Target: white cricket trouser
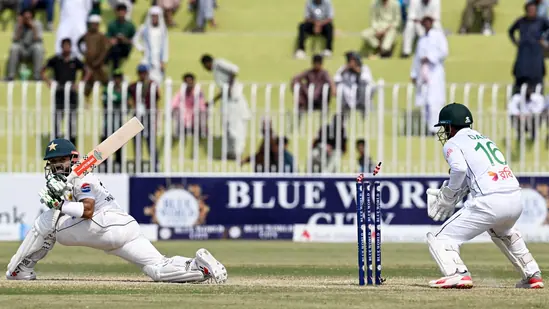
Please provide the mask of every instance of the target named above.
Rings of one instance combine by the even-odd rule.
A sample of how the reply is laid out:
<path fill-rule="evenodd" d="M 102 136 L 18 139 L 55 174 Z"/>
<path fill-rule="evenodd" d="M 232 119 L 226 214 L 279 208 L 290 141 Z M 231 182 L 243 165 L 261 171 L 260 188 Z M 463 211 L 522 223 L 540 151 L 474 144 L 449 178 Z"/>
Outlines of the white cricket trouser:
<path fill-rule="evenodd" d="M 58 221 L 56 237 L 58 242 L 63 245 L 70 246 L 82 246 L 96 249 L 103 250 L 107 253 L 116 255 L 124 259 L 141 267 L 158 263 L 162 261 L 164 257 L 145 237 L 141 235 L 139 225 L 132 216 L 120 210 L 114 209 L 97 212 L 92 219 L 73 218 L 66 215 L 62 216 Z"/>
<path fill-rule="evenodd" d="M 410 20 L 408 20 L 405 26 L 403 33 L 403 40 L 402 53 L 409 56 L 412 52 L 412 48 L 415 37 L 420 37 L 425 34 L 425 30 L 423 26 L 419 22 L 415 22 Z"/>
<path fill-rule="evenodd" d="M 447 220 L 436 233 L 435 237 L 439 240 L 459 246 L 492 228 L 497 235 L 506 236 L 511 235 L 515 224 L 522 212 L 521 195 L 520 189 L 512 192 L 504 193 L 496 193 L 478 197 L 471 200 L 466 201 L 464 207 Z"/>
<path fill-rule="evenodd" d="M 248 127 L 248 123 L 250 118 L 249 112 L 250 113 L 247 101 L 243 96 L 236 96 L 233 98 L 229 99 L 228 104 L 224 107 L 226 115 L 225 122 L 227 137 L 226 136 L 227 144 L 227 152 L 240 157 L 245 150 Z"/>

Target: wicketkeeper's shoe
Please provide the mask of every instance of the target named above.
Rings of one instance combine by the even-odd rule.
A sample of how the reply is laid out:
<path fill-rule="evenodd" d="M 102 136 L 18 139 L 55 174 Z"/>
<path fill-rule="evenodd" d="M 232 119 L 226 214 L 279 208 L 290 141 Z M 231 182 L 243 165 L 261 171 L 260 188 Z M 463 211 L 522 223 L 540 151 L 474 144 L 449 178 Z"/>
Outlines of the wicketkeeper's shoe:
<path fill-rule="evenodd" d="M 471 276 L 469 272 L 463 273 L 458 273 L 451 276 L 443 277 L 437 280 L 433 280 L 429 282 L 430 287 L 434 288 L 455 289 L 469 289 L 473 287 L 473 284 Z"/>
<path fill-rule="evenodd" d="M 542 277 L 540 272 L 536 272 L 536 273 L 528 278 L 524 279 L 520 281 L 516 284 L 516 288 L 537 289 L 544 288 L 544 285 Z"/>
<path fill-rule="evenodd" d="M 211 283 L 212 279 L 216 284 L 222 284 L 226 282 L 228 276 L 225 266 L 217 260 L 211 254 L 208 250 L 202 248 L 197 251 L 195 261 L 196 266 L 203 272 L 204 276 L 208 278 Z"/>
<path fill-rule="evenodd" d="M 36 278 L 36 274 L 33 269 L 28 268 L 21 265 L 17 267 L 15 271 L 11 273 L 7 272 L 6 273 L 6 278 L 9 280 L 35 280 Z"/>

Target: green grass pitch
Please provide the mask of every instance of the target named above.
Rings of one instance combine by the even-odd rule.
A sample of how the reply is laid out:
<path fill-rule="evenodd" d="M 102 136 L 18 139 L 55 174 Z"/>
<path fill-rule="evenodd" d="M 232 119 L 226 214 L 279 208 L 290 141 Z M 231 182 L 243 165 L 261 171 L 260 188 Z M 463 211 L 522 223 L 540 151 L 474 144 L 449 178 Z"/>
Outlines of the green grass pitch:
<path fill-rule="evenodd" d="M 475 286 L 472 290 L 434 290 L 427 287 L 427 282 L 440 276 L 438 269 L 424 244 L 383 244 L 383 275 L 387 280 L 383 287 L 358 287 L 355 244 L 322 244 L 269 241 L 209 241 L 205 243 L 192 241 L 183 242 L 173 241 L 156 243 L 160 251 L 168 255 L 192 255 L 198 248 L 205 246 L 228 268 L 229 280 L 226 285 L 213 286 L 207 285 L 155 283 L 142 274 L 138 268 L 122 260 L 91 249 L 56 245 L 46 258 L 37 265 L 38 280 L 31 282 L 16 282 L 0 279 L 0 307 L 13 309 L 28 308 L 173 308 L 236 308 L 240 309 L 271 308 L 376 308 L 384 309 L 475 308 L 548 308 L 549 300 L 544 290 L 520 290 L 513 287 L 520 277 L 512 266 L 493 244 L 471 244 L 462 246 L 462 256 L 472 273 Z M 549 250 L 548 244 L 531 244 L 530 247 L 542 270 L 548 268 Z M 0 243 L 0 259 L 7 262 L 17 248 L 17 243 Z"/>
<path fill-rule="evenodd" d="M 240 81 L 279 84 L 288 82 L 293 75 L 309 66 L 309 61 L 299 61 L 292 58 L 298 23 L 302 18 L 304 1 L 282 0 L 271 2 L 252 0 L 220 1 L 216 16 L 219 27 L 201 35 L 182 33 L 181 28 L 170 31 L 170 59 L 166 74 L 173 78 L 178 88 L 183 72 L 194 72 L 200 81 L 209 81 L 213 78 L 200 66 L 199 59 L 204 52 L 228 59 L 240 65 Z M 495 35 L 491 37 L 477 35 L 455 36 L 465 1 L 449 1 L 442 1 L 442 16 L 444 28 L 449 30 L 450 55 L 446 63 L 447 83 L 512 83 L 511 68 L 516 52 L 507 36 L 507 29 L 514 19 L 522 14 L 522 3 L 501 0 L 496 8 Z M 410 144 L 395 132 L 403 123 L 402 115 L 406 107 L 405 91 L 400 92 L 396 114 L 392 111 L 390 96 L 392 88 L 387 88 L 383 120 L 375 116 L 365 119 L 357 116 L 356 126 L 350 129 L 356 137 L 370 136 L 370 152 L 375 160 L 385 160 L 385 173 L 440 173 L 445 171 L 445 164 L 440 155 L 440 144 L 431 137 L 424 139 L 413 137 Z M 5 147 L 1 150 L 0 171 L 10 171 L 8 165 L 11 161 L 12 171 L 41 171 L 42 163 L 38 160 L 49 137 L 36 141 L 34 125 L 36 121 L 34 84 L 29 86 L 26 111 L 22 107 L 21 85 L 16 85 L 13 95 L 13 113 L 7 113 L 7 84 L 0 84 L 0 144 L 8 145 L 8 119 L 12 120 L 12 150 Z M 504 89 L 499 90 L 495 115 L 490 109 L 481 115 L 477 113 L 479 100 L 475 89 L 471 94 L 469 104 L 482 128 L 491 128 L 483 133 L 492 137 L 507 156 L 516 172 L 532 172 L 547 167 L 545 163 L 549 154 L 543 142 L 521 148 L 515 143 L 502 143 L 506 132 L 506 102 Z M 343 53 L 350 49 L 359 50 L 363 44 L 359 34 L 368 25 L 370 0 L 335 1 L 335 24 L 337 29 L 334 56 L 326 60 L 325 67 L 333 74 L 343 62 Z M 399 40 L 392 60 L 365 60 L 376 79 L 383 79 L 387 83 L 408 83 L 411 60 L 398 59 L 400 48 Z M 221 165 L 219 160 L 207 161 L 208 151 L 202 146 L 197 153 L 197 170 L 194 165 L 192 143 L 189 139 L 185 145 L 185 164 L 178 165 L 179 151 L 175 145 L 172 149 L 172 166 L 161 169 L 175 171 L 217 171 Z M 290 139 L 290 150 L 298 149 L 298 169 L 304 172 L 310 141 L 307 134 L 309 120 L 315 135 L 320 125 L 320 117 L 307 117 L 300 127 L 285 128 L 284 132 Z M 93 136 L 99 136 L 101 127 L 92 125 L 92 108 L 88 107 L 79 119 L 85 123 L 85 143 L 77 145 L 81 151 L 88 151 L 94 144 Z M 277 92 L 273 90 L 271 112 L 276 128 L 279 119 L 278 106 L 280 101 L 288 115 L 292 114 L 292 95 L 288 90 L 281 102 Z M 258 94 L 257 111 L 249 127 L 257 132 L 264 113 L 266 101 L 263 88 Z M 135 68 L 141 57 L 135 49 L 125 67 L 125 71 L 131 81 L 135 75 Z M 146 2 L 137 2 L 133 19 L 138 26 L 148 7 Z M 348 162 L 355 160 L 353 151 L 344 156 L 342 172 L 355 172 Z M 183 7 L 176 16 L 180 25 L 186 24 L 191 18 Z M 48 89 L 44 87 L 40 105 L 43 112 L 49 109 Z M 230 161 L 226 168 L 230 171 L 252 171 L 251 165 L 240 167 Z M 49 56 L 53 50 L 54 34 L 45 34 L 45 43 Z M 40 132 L 49 132 L 49 114 L 42 114 Z M 379 141 L 376 129 L 380 120 L 384 122 L 384 134 Z M 13 33 L 9 30 L 0 34 L 0 39 L 9 42 Z M 457 88 L 456 101 L 463 102 L 463 85 Z M 488 91 L 480 100 L 486 107 L 492 101 Z M 105 6 L 104 20 L 110 20 L 113 15 Z M 222 133 L 218 124 L 212 132 L 218 138 Z M 248 142 L 247 154 L 254 151 Z M 354 141 L 350 140 L 348 149 L 354 148 Z M 531 165 L 531 161 L 542 162 L 537 166 Z M 8 151 L 14 156 L 8 163 Z M 133 147 L 127 147 L 131 158 Z M 332 99 L 331 112 L 336 109 Z M 425 169 L 417 162 L 425 162 Z M 378 143 L 383 148 L 378 153 Z M 6 44 L 5 56 L 10 45 Z M 545 138 L 545 130 L 539 137 Z M 219 114 L 219 105 L 214 109 Z M 160 134 L 158 142 L 163 140 Z"/>

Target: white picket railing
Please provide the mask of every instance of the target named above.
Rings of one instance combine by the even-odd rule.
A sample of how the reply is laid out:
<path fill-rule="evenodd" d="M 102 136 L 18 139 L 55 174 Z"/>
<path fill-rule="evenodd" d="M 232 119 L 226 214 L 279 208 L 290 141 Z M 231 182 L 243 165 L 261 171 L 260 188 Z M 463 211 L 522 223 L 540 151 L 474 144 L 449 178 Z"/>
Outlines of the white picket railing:
<path fill-rule="evenodd" d="M 300 173 L 328 172 L 357 173 L 359 169 L 358 153 L 354 143 L 361 138 L 366 142 L 366 151 L 374 163 L 383 161 L 383 174 L 398 174 L 421 175 L 446 173 L 448 168 L 442 154 L 442 147 L 435 136 L 428 134 L 425 118 L 415 103 L 415 87 L 410 84 L 390 84 L 378 81 L 375 88 L 367 88 L 365 101 L 356 109 L 343 106 L 341 88 L 337 89 L 335 97 L 327 103 L 328 88 L 324 90 L 321 110 L 314 110 L 312 99 L 301 115 L 297 107 L 298 91 L 292 91 L 287 84 L 244 84 L 244 91 L 251 113 L 251 118 L 246 124 L 245 152 L 232 159 L 227 154 L 229 144 L 223 120 L 234 107 L 219 102 L 208 106 L 206 113 L 200 113 L 197 104 L 193 112 L 195 118 L 204 121 L 193 123 L 193 129 L 187 132 L 176 123 L 178 119 L 171 107 L 172 96 L 178 91 L 185 91 L 185 86 L 168 80 L 160 88 L 161 100 L 152 100 L 151 107 L 143 119 L 146 125 L 155 124 L 148 142 L 151 152 L 135 151 L 131 144 L 122 149 L 120 166 L 110 159 L 105 166 L 105 171 L 134 173 L 151 172 L 250 172 L 259 171 L 277 173 L 287 172 Z M 47 88 L 42 82 L 0 83 L 0 97 L 5 97 L 5 103 L 0 103 L 0 142 L 4 145 L 0 162 L 0 172 L 41 172 L 44 165 L 42 158 L 48 141 L 54 138 L 55 87 Z M 507 104 L 512 93 L 512 85 L 492 84 L 449 84 L 447 95 L 448 102 L 458 102 L 469 106 L 474 116 L 474 128 L 491 138 L 505 154 L 514 172 L 539 172 L 548 170 L 549 162 L 547 118 L 536 118 L 536 124 L 539 128 L 535 140 L 520 139 L 507 114 Z M 84 96 L 84 84 L 78 87 L 78 103 L 74 135 L 77 139 L 77 148 L 84 153 L 101 142 L 104 124 L 109 134 L 136 113 L 127 103 L 127 96 L 123 94 L 123 103 L 119 112 L 109 103 L 103 108 L 102 87 L 96 84 L 88 100 Z M 265 144 L 264 153 L 270 153 L 273 146 L 279 150 L 271 156 L 257 158 L 254 154 L 262 142 L 261 127 L 267 118 L 271 123 L 274 135 L 287 137 L 289 144 L 286 150 L 282 138 Z M 328 139 L 335 138 L 335 149 L 347 148 L 340 158 L 332 159 L 322 147 L 313 152 L 312 143 L 321 131 L 320 145 L 327 145 Z M 195 86 L 204 92 L 206 100 L 212 100 L 218 90 L 212 83 Z M 331 122 L 335 114 L 338 120 L 335 131 L 323 126 Z M 61 128 L 62 136 L 68 138 L 68 122 L 64 121 Z M 140 149 L 147 139 L 139 135 L 134 142 Z M 289 152 L 293 158 L 293 164 L 283 163 Z M 65 100 L 65 120 L 70 110 L 67 99 Z M 241 160 L 249 155 L 249 163 L 240 164 Z M 229 96 L 224 88 L 222 101 Z M 313 155 L 317 155 L 318 162 L 310 160 Z M 155 170 L 151 162 L 158 162 Z M 123 90 L 129 85 L 124 83 Z M 523 122 L 521 131 L 525 131 Z"/>

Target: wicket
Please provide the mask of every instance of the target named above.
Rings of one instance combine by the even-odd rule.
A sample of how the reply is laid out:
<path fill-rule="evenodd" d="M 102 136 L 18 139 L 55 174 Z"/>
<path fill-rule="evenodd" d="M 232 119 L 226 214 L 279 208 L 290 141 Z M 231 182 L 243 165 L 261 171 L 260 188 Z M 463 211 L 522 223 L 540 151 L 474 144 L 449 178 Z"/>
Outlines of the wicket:
<path fill-rule="evenodd" d="M 369 181 L 364 181 L 364 177 L 361 173 L 357 178 L 356 190 L 357 212 L 357 236 L 358 256 L 359 278 L 359 285 L 365 285 L 364 247 L 366 247 L 366 279 L 368 285 L 373 285 L 373 269 L 372 246 L 372 225 L 374 225 L 375 241 L 375 284 L 379 285 L 383 283 L 381 276 L 381 190 L 379 181 L 375 181 L 373 184 Z M 372 189 L 374 192 L 374 203 L 373 208 L 374 216 L 374 220 L 372 220 Z M 366 246 L 364 246 L 364 239 L 366 239 Z"/>

